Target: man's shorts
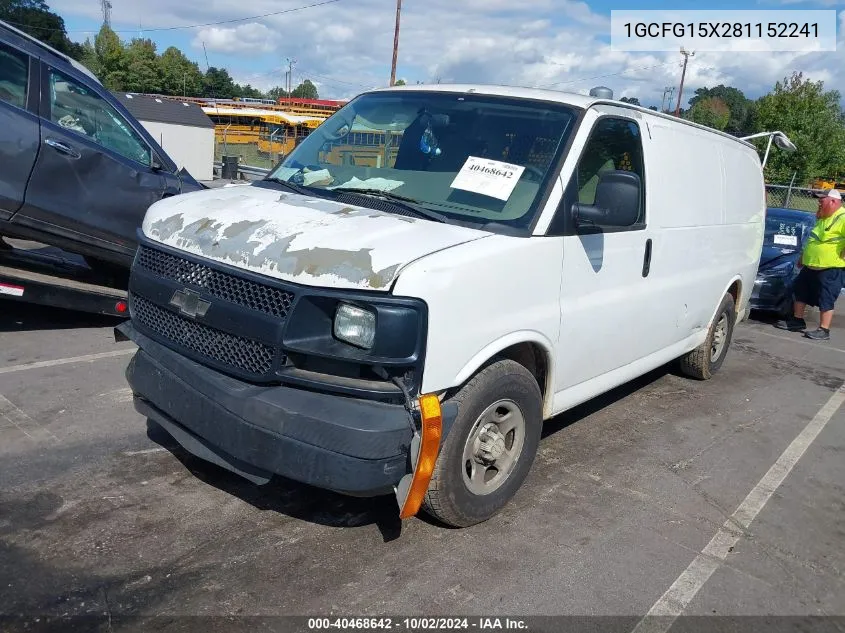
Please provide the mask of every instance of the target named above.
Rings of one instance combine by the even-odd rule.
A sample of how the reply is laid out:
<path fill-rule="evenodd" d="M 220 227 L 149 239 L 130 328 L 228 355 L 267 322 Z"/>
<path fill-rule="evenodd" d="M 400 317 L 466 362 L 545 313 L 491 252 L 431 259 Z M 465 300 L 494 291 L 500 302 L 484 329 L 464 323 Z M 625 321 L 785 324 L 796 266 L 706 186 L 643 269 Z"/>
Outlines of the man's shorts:
<path fill-rule="evenodd" d="M 817 308 L 822 312 L 832 310 L 845 284 L 845 268 L 833 268 L 821 270 L 814 270 L 806 267 L 802 267 L 794 285 L 795 300 Z"/>

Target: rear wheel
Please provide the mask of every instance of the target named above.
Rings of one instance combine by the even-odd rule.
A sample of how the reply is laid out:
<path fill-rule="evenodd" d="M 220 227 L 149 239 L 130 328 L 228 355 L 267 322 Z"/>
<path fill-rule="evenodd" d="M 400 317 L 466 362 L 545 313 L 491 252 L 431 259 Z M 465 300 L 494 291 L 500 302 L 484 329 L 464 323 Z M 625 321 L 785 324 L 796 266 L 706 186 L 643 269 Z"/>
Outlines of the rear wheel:
<path fill-rule="evenodd" d="M 715 372 L 719 370 L 727 354 L 731 341 L 736 320 L 735 303 L 733 298 L 730 294 L 726 294 L 712 323 L 704 343 L 679 359 L 681 371 L 691 377 L 703 380 L 710 379 Z"/>
<path fill-rule="evenodd" d="M 527 477 L 538 448 L 542 425 L 542 395 L 536 379 L 525 367 L 511 360 L 500 360 L 483 369 L 463 387 L 453 399 L 458 404 L 458 415 L 441 449 L 424 503 L 424 511 L 445 523 L 457 527 L 465 527 L 488 520 L 506 506 Z"/>

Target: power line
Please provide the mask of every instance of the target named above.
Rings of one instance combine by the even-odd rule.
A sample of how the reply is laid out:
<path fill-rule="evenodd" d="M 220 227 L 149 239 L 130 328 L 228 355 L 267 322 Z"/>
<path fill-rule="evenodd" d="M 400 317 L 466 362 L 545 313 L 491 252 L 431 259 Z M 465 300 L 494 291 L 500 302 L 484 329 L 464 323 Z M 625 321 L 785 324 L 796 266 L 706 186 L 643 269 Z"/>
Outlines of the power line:
<path fill-rule="evenodd" d="M 148 32 L 159 32 L 198 28 L 260 19 L 295 12 L 339 2 L 342 0 L 323 0 L 323 1 L 307 5 L 264 14 L 206 23 L 168 27 L 163 27 L 144 29 Z M 61 32 L 63 29 L 59 29 L 44 27 L 36 27 L 25 24 L 13 22 L 7 22 L 14 26 L 52 32 Z M 72 30 L 65 33 L 92 33 L 96 31 L 84 30 Z M 134 29 L 130 30 L 116 30 L 115 33 L 135 33 Z"/>
<path fill-rule="evenodd" d="M 677 63 L 675 61 L 662 63 L 657 65 L 631 68 L 622 71 L 595 76 L 576 79 L 572 80 L 553 83 L 537 87 L 545 88 L 587 81 L 625 74 L 629 72 L 640 70 L 647 70 L 666 66 Z"/>

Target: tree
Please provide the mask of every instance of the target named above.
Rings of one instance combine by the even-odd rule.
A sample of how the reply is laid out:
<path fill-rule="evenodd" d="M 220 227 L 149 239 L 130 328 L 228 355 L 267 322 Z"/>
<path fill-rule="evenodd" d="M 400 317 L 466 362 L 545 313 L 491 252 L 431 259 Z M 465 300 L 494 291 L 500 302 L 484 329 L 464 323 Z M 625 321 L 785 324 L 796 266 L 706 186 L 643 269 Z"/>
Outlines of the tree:
<path fill-rule="evenodd" d="M 649 106 L 648 108 L 649 110 L 658 111 L 658 108 L 655 106 Z"/>
<path fill-rule="evenodd" d="M 111 28 L 104 24 L 96 37 L 93 45 L 95 61 L 93 70 L 108 89 L 117 91 L 126 90 L 127 77 L 126 66 L 127 59 L 124 53 L 124 47 L 118 36 Z"/>
<path fill-rule="evenodd" d="M 283 88 L 278 86 L 271 89 L 266 93 L 266 97 L 271 99 L 278 100 L 287 97 L 288 95 L 287 91 Z"/>
<path fill-rule="evenodd" d="M 204 95 L 208 97 L 219 98 L 231 98 L 236 96 L 240 96 L 239 92 L 234 83 L 227 70 L 214 67 L 210 67 L 206 72 L 203 79 L 203 87 Z"/>
<path fill-rule="evenodd" d="M 152 93 L 160 93 L 162 88 L 162 77 L 158 63 L 158 58 L 155 44 L 149 39 L 136 39 L 132 40 L 124 52 L 126 72 L 124 89 L 131 92 Z"/>
<path fill-rule="evenodd" d="M 308 79 L 306 79 L 291 92 L 291 96 L 295 98 L 306 99 L 318 99 L 319 97 L 316 86 Z"/>
<path fill-rule="evenodd" d="M 235 92 L 236 96 L 250 98 L 264 98 L 264 93 L 248 84 L 242 86 L 238 84 L 235 84 Z"/>
<path fill-rule="evenodd" d="M 203 94 L 203 76 L 197 63 L 190 61 L 178 48 L 171 46 L 164 51 L 156 61 L 157 68 L 160 80 L 162 94 L 176 96 L 182 96 L 197 97 Z"/>
<path fill-rule="evenodd" d="M 399 79 L 395 81 L 394 85 L 397 86 L 405 86 L 406 84 L 405 80 L 403 79 Z"/>
<path fill-rule="evenodd" d="M 697 101 L 686 114 L 687 119 L 700 124 L 716 129 L 720 131 L 724 131 L 730 120 L 731 112 L 727 104 L 721 99 L 717 97 L 710 97 Z"/>
<path fill-rule="evenodd" d="M 796 183 L 809 183 L 813 178 L 837 174 L 845 167 L 845 130 L 840 103 L 840 93 L 836 90 L 825 91 L 823 81 L 813 82 L 803 77 L 803 73 L 794 72 L 791 76 L 777 82 L 772 92 L 760 98 L 757 103 L 755 122 L 760 131 L 783 131 L 798 148 L 794 153 L 771 149 L 766 168 L 767 182 L 788 182 L 796 173 Z M 764 151 L 766 138 L 757 144 Z"/>
<path fill-rule="evenodd" d="M 621 102 L 628 103 L 633 105 L 640 106 L 641 104 L 638 98 L 634 97 L 622 97 L 620 100 Z"/>
<path fill-rule="evenodd" d="M 59 51 L 66 54 L 75 59 L 82 60 L 84 52 L 83 46 L 70 40 L 67 34 L 64 20 L 58 15 L 52 12 L 44 0 L 0 0 L 0 19 L 11 23 L 16 27 Z"/>
<path fill-rule="evenodd" d="M 699 103 L 708 99 L 716 98 L 722 101 L 729 108 L 729 119 L 723 129 L 729 134 L 739 136 L 747 135 L 753 132 L 752 126 L 753 102 L 747 98 L 741 90 L 721 84 L 713 88 L 700 88 L 695 91 L 694 95 L 688 102 L 692 110 Z"/>

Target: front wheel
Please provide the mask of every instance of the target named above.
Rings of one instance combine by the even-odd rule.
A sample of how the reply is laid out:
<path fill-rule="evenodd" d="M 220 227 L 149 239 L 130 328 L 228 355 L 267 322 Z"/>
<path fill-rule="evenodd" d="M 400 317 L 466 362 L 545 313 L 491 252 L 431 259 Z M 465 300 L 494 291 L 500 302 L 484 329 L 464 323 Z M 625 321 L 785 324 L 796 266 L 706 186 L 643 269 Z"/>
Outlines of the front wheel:
<path fill-rule="evenodd" d="M 537 451 L 541 434 L 543 404 L 541 391 L 535 378 L 526 368 L 512 360 L 500 360 L 483 369 L 464 386 L 452 400 L 458 405 L 458 415 L 441 449 L 424 503 L 425 512 L 447 524 L 456 527 L 467 527 L 487 520 L 499 512 L 513 497 L 527 476 Z"/>
<path fill-rule="evenodd" d="M 732 295 L 726 294 L 712 323 L 704 343 L 694 350 L 680 358 L 680 368 L 682 372 L 691 377 L 702 380 L 710 379 L 715 372 L 719 370 L 727 354 L 731 341 L 736 319 L 735 303 Z"/>

